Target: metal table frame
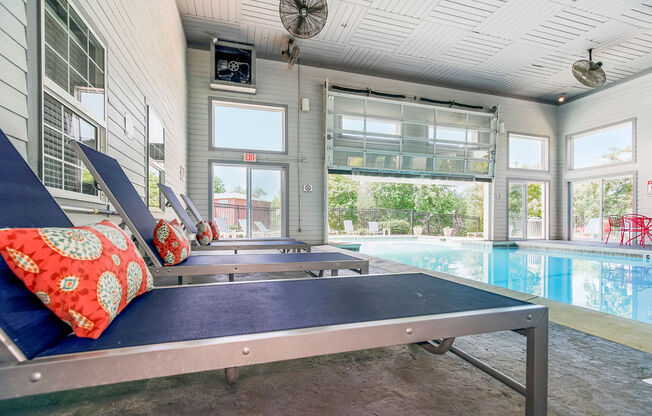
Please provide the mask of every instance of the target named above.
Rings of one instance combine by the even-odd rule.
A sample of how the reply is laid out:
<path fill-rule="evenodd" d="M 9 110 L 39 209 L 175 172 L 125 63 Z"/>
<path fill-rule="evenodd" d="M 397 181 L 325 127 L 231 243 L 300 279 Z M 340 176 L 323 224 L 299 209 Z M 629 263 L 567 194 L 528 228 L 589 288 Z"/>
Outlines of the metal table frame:
<path fill-rule="evenodd" d="M 17 356 L 17 361 L 0 367 L 0 400 L 37 394 L 211 370 L 226 369 L 233 375 L 236 367 L 397 345 L 419 343 L 431 340 L 502 331 L 519 331 L 527 337 L 526 379 L 525 388 L 525 415 L 547 415 L 548 335 L 548 308 L 537 305 L 519 306 L 477 310 L 338 325 L 168 343 L 71 354 L 26 360 Z M 0 333 L 3 343 L 8 341 L 5 333 Z M 180 291 L 184 287 L 174 287 Z"/>

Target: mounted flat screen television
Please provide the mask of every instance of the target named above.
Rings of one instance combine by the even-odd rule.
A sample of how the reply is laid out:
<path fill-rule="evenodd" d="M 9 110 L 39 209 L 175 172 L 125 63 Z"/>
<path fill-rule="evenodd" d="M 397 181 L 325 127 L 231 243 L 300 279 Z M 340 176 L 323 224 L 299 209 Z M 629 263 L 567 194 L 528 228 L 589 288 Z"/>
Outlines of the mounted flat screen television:
<path fill-rule="evenodd" d="M 253 46 L 224 41 L 212 41 L 210 45 L 211 55 L 211 81 L 210 85 L 212 89 L 256 94 L 255 77 L 255 50 Z"/>

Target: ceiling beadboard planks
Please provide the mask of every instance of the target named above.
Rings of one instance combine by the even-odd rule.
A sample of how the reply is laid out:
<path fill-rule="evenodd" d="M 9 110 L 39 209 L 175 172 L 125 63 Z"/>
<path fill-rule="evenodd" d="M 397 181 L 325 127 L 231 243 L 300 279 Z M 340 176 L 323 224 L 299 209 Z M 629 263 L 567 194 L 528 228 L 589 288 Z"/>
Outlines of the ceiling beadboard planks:
<path fill-rule="evenodd" d="M 438 3 L 428 16 L 429 19 L 446 25 L 456 26 L 466 29 L 471 29 L 475 28 L 505 4 L 507 0 L 443 0 Z"/>
<path fill-rule="evenodd" d="M 459 63 L 463 65 L 479 65 L 509 45 L 509 41 L 483 34 L 470 32 L 459 41 L 445 51 L 442 56 L 442 61 L 455 63 Z"/>
<path fill-rule="evenodd" d="M 421 0 L 417 1 L 411 0 L 373 0 L 370 6 L 376 9 L 389 12 L 396 14 L 418 18 L 420 18 L 428 14 L 440 0 Z"/>
<path fill-rule="evenodd" d="M 436 60 L 444 53 L 443 52 L 458 41 L 469 32 L 455 27 L 441 25 L 430 21 L 422 21 L 407 39 L 406 38 L 402 45 L 396 49 L 395 53 L 404 55 Z"/>
<path fill-rule="evenodd" d="M 351 37 L 349 43 L 357 46 L 368 47 L 387 52 L 392 52 L 397 49 L 419 24 L 418 19 L 373 9 L 369 9 Z"/>
<path fill-rule="evenodd" d="M 620 15 L 620 19 L 627 23 L 640 27 L 645 28 L 652 28 L 652 1 L 644 1 L 643 3 L 628 10 L 624 12 Z"/>
<path fill-rule="evenodd" d="M 388 53 L 361 47 L 347 46 L 343 50 L 338 58 L 339 63 L 340 63 L 348 68 L 356 70 L 372 70 L 377 67 L 384 60 Z"/>
<path fill-rule="evenodd" d="M 337 23 L 333 24 L 327 24 L 317 37 L 324 40 L 329 41 L 338 42 L 342 44 L 346 44 L 362 19 L 368 9 L 364 6 L 343 1 L 333 1 L 328 3 L 328 19 Z"/>
<path fill-rule="evenodd" d="M 300 62 L 338 69 L 417 81 L 424 81 L 515 96 L 525 96 L 541 100 L 554 100 L 561 90 L 569 97 L 587 91 L 570 73 L 570 67 L 576 59 L 587 59 L 587 49 L 594 48 L 594 59 L 603 61 L 608 83 L 634 75 L 652 67 L 651 35 L 652 31 L 652 0 L 328 0 L 329 13 L 326 26 L 315 38 L 297 40 L 301 49 Z M 196 47 L 205 43 L 209 32 L 223 39 L 253 43 L 259 57 L 279 60 L 281 51 L 286 47 L 289 35 L 280 22 L 277 0 L 177 0 L 188 42 Z"/>
<path fill-rule="evenodd" d="M 284 28 L 280 20 L 279 9 L 279 0 L 242 0 L 240 7 L 240 21 L 244 23 L 260 25 L 277 29 L 284 29 Z"/>
<path fill-rule="evenodd" d="M 579 9 L 571 8 L 565 8 L 557 13 L 552 17 L 525 34 L 521 39 L 539 46 L 551 48 L 557 48 L 562 46 L 575 39 L 581 35 L 594 29 L 607 21 L 606 17 L 590 13 Z"/>

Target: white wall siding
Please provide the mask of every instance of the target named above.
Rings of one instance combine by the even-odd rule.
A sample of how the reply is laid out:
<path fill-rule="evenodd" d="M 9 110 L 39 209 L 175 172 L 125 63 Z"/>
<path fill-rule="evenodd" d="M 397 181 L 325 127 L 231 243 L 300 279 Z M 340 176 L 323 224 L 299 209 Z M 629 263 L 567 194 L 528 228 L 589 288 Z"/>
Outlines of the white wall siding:
<path fill-rule="evenodd" d="M 107 92 L 109 104 L 107 110 L 107 151 L 109 155 L 118 159 L 141 196 L 146 196 L 146 147 L 147 105 L 151 105 L 161 118 L 166 130 L 166 183 L 178 192 L 186 192 L 186 183 L 180 180 L 179 167 L 186 169 L 186 136 L 187 132 L 185 40 L 178 11 L 174 0 L 153 0 L 133 2 L 128 0 L 107 1 L 97 0 L 79 1 L 79 6 L 90 20 L 105 42 L 108 51 L 107 68 Z M 126 136 L 124 130 L 124 118 L 127 113 L 132 116 L 135 134 L 132 140 Z"/>
<path fill-rule="evenodd" d="M 324 165 L 323 85 L 327 77 L 332 83 L 349 86 L 373 88 L 379 90 L 438 99 L 454 99 L 459 102 L 488 106 L 500 105 L 506 130 L 532 134 L 550 136 L 552 144 L 550 154 L 551 173 L 555 171 L 557 165 L 556 150 L 554 146 L 556 131 L 556 106 L 509 98 L 357 74 L 308 66 L 295 66 L 290 72 L 282 62 L 257 59 L 257 94 L 252 96 L 214 91 L 209 88 L 209 52 L 202 50 L 188 49 L 189 99 L 189 195 L 197 204 L 204 216 L 209 215 L 208 186 L 208 159 L 242 160 L 242 153 L 212 151 L 208 149 L 209 120 L 208 97 L 212 96 L 288 105 L 288 156 L 273 156 L 259 155 L 258 161 L 287 161 L 290 165 L 289 204 L 290 236 L 312 243 L 322 242 L 324 238 L 324 198 L 325 192 Z M 506 179 L 507 175 L 506 144 L 506 134 L 499 134 L 498 141 L 495 192 L 503 192 L 504 199 L 495 201 L 493 225 L 493 238 L 497 240 L 507 239 L 507 216 Z M 301 97 L 310 98 L 310 109 L 308 113 L 298 112 L 297 105 Z M 313 193 L 302 193 L 298 186 L 310 183 L 313 187 Z M 547 173 L 532 176 L 549 181 L 554 174 Z M 557 226 L 553 221 L 551 230 L 555 230 Z M 555 191 L 556 183 L 551 181 Z"/>
<path fill-rule="evenodd" d="M 652 179 L 652 165 L 649 160 L 652 153 L 652 95 L 652 74 L 648 74 L 624 83 L 614 86 L 561 106 L 559 110 L 559 134 L 563 167 L 560 171 L 559 184 L 563 190 L 559 196 L 562 209 L 559 214 L 563 216 L 561 231 L 563 237 L 568 238 L 569 218 L 568 181 L 579 178 L 609 176 L 637 172 L 636 205 L 638 213 L 652 217 L 652 197 L 648 197 L 646 192 L 647 182 Z M 572 171 L 567 169 L 567 136 L 579 132 L 626 120 L 636 118 L 636 131 L 635 136 L 636 144 L 635 155 L 636 159 L 634 163 Z"/>
<path fill-rule="evenodd" d="M 26 142 L 28 141 L 27 126 L 28 113 L 27 106 L 27 48 L 26 29 L 27 25 L 26 4 L 25 0 L 0 0 L 0 98 L 0 127 L 16 146 L 21 153 L 26 157 Z"/>
<path fill-rule="evenodd" d="M 166 183 L 179 192 L 186 192 L 186 181 L 179 178 L 180 167 L 187 171 L 187 107 L 187 84 L 185 54 L 186 42 L 175 0 L 146 0 L 135 2 L 128 0 L 70 0 L 107 48 L 106 83 L 108 101 L 107 112 L 107 151 L 110 156 L 117 158 L 141 196 L 146 195 L 146 146 L 147 104 L 151 105 L 159 115 L 166 129 Z M 29 152 L 29 161 L 35 171 L 38 165 L 39 127 L 28 133 L 28 120 L 38 120 L 40 109 L 35 104 L 37 100 L 28 94 L 28 88 L 38 88 L 39 74 L 31 65 L 28 70 L 27 45 L 31 34 L 35 40 L 38 29 L 37 13 L 32 17 L 24 0 L 0 0 L 0 115 L 0 126 L 25 155 Z M 125 114 L 130 114 L 136 131 L 133 139 L 124 135 Z M 89 206 L 89 203 L 74 199 L 59 199 L 59 204 L 67 206 Z M 70 216 L 75 223 L 95 221 L 93 217 L 76 214 Z M 171 217 L 171 209 L 164 214 Z"/>

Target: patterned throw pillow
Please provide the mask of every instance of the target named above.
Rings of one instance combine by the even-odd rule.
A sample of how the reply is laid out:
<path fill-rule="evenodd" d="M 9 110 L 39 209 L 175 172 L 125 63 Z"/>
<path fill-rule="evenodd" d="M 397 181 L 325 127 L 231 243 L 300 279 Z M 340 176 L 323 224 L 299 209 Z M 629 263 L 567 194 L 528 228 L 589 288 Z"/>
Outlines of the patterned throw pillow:
<path fill-rule="evenodd" d="M 213 239 L 213 235 L 211 229 L 209 225 L 206 221 L 203 220 L 196 224 L 197 230 L 196 237 L 200 245 L 204 246 L 208 246 Z"/>
<path fill-rule="evenodd" d="M 175 265 L 185 260 L 190 254 L 190 243 L 180 225 L 173 224 L 162 219 L 157 224 L 154 230 L 153 243 L 165 265 Z"/>
<path fill-rule="evenodd" d="M 219 240 L 220 236 L 219 230 L 218 229 L 216 225 L 213 221 L 209 221 L 209 225 L 212 232 L 213 240 Z"/>
<path fill-rule="evenodd" d="M 9 267 L 40 300 L 62 320 L 70 325 L 78 337 L 98 338 L 120 311 L 137 296 L 153 288 L 153 279 L 141 255 L 130 238 L 110 221 L 106 220 L 94 225 L 68 228 L 21 228 L 0 230 L 0 253 Z"/>

